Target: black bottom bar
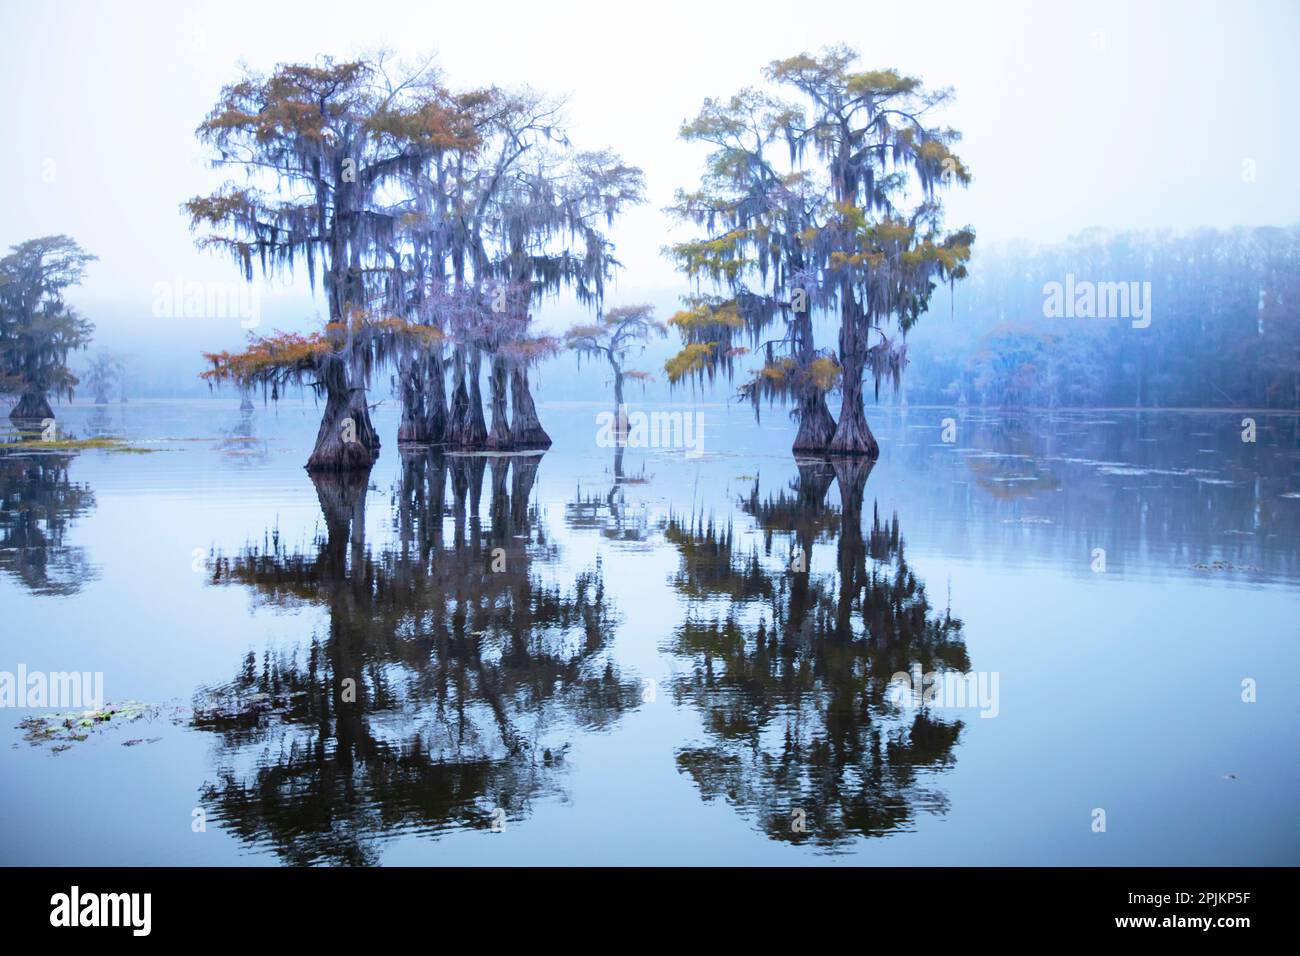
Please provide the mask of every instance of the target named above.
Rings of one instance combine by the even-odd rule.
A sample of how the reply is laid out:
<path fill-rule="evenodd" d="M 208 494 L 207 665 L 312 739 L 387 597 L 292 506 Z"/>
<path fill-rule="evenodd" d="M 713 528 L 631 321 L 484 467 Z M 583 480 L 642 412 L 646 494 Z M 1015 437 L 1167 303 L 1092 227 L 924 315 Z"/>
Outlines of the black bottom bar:
<path fill-rule="evenodd" d="M 1194 937 L 1231 944 L 1240 934 L 1287 927 L 1293 869 L 1135 869 L 873 869 L 830 867 L 817 870 L 695 869 L 540 870 L 536 869 L 427 870 L 153 869 L 2 869 L 0 916 L 6 931 L 106 938 L 201 942 L 379 943 L 389 933 L 434 925 L 441 929 L 489 928 L 495 943 L 515 933 L 571 933 L 616 920 L 632 932 L 669 941 L 702 921 L 724 937 L 754 933 L 770 942 L 774 934 L 815 941 L 853 932 L 866 945 L 888 939 L 935 940 L 935 933 L 976 931 L 985 940 L 1031 938 L 1045 930 L 1069 938 L 1103 936 L 1185 941 Z"/>

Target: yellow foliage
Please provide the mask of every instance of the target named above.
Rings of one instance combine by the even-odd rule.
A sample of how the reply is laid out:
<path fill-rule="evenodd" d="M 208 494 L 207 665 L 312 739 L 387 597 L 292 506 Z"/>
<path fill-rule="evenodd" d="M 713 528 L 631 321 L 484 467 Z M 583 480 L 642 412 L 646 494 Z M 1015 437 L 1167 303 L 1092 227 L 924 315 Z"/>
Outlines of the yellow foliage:
<path fill-rule="evenodd" d="M 669 319 L 669 324 L 683 330 L 704 328 L 716 324 L 735 329 L 743 329 L 744 323 L 733 300 L 715 307 L 707 303 L 700 303 L 676 313 Z"/>
<path fill-rule="evenodd" d="M 701 372 L 710 366 L 714 344 L 710 343 L 687 344 L 682 350 L 665 363 L 664 369 L 671 383 L 676 383 L 689 374 Z"/>
<path fill-rule="evenodd" d="M 808 366 L 808 373 L 814 385 L 820 390 L 824 392 L 830 391 L 836 384 L 841 374 L 841 370 L 838 364 L 832 359 L 828 357 L 823 357 L 815 360 Z"/>

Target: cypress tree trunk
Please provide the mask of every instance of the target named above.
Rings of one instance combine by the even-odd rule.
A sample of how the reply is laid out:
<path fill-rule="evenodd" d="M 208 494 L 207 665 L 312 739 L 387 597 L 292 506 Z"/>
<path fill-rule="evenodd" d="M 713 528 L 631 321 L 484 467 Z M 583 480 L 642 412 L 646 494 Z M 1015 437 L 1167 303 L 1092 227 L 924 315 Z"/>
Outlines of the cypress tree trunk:
<path fill-rule="evenodd" d="M 859 357 L 844 363 L 844 379 L 842 385 L 842 404 L 840 417 L 828 450 L 833 455 L 861 455 L 873 460 L 879 456 L 879 446 L 866 421 L 863 402 L 863 386 L 862 382 L 863 364 Z"/>
<path fill-rule="evenodd" d="M 426 440 L 423 433 L 427 412 L 424 393 L 425 385 L 422 364 L 418 356 L 408 358 L 399 362 L 397 371 L 399 396 L 402 406 L 402 413 L 397 436 L 399 442 L 421 442 Z"/>
<path fill-rule="evenodd" d="M 800 395 L 796 412 L 800 426 L 791 450 L 796 454 L 823 454 L 828 452 L 836 430 L 836 423 L 827 406 L 824 393 L 809 382 L 804 393 Z M 798 314 L 795 326 L 798 342 L 798 356 L 800 362 L 805 369 L 816 359 L 816 353 L 810 314 L 805 311 Z"/>
<path fill-rule="evenodd" d="M 840 350 L 842 371 L 842 404 L 840 416 L 828 452 L 839 455 L 862 455 L 874 460 L 879 454 L 878 445 L 866 421 L 863 400 L 863 377 L 866 355 L 866 345 L 856 308 L 846 304 L 840 332 Z M 845 289 L 845 295 L 851 297 L 851 292 Z"/>
<path fill-rule="evenodd" d="M 817 390 L 810 389 L 808 393 L 801 395 L 798 408 L 799 428 L 792 449 L 795 454 L 819 454 L 828 452 L 836 432 L 837 424 L 828 409 L 824 394 Z"/>
<path fill-rule="evenodd" d="M 492 417 L 492 426 L 486 440 L 486 448 L 494 450 L 506 450 L 512 448 L 512 437 L 507 415 L 507 395 L 508 373 L 505 358 L 498 355 L 492 357 L 489 382 Z"/>
<path fill-rule="evenodd" d="M 11 420 L 42 420 L 55 417 L 53 411 L 44 393 L 35 393 L 29 392 L 23 394 L 18 402 L 11 411 L 9 416 Z"/>
<path fill-rule="evenodd" d="M 403 411 L 398 433 L 398 442 L 441 443 L 446 439 L 447 419 L 441 360 L 439 356 L 427 355 L 412 360 L 399 370 L 399 382 Z"/>
<path fill-rule="evenodd" d="M 511 395 L 513 403 L 513 418 L 512 431 L 516 449 L 547 449 L 551 447 L 552 441 L 541 425 L 533 399 L 530 392 L 526 367 L 520 364 L 514 367 L 511 378 Z"/>
<path fill-rule="evenodd" d="M 442 443 L 446 441 L 446 433 L 449 426 L 449 418 L 445 393 L 444 359 L 440 354 L 430 354 L 425 364 L 428 380 L 425 391 L 426 423 L 427 442 Z"/>
<path fill-rule="evenodd" d="M 352 386 L 343 361 L 333 360 L 322 371 L 321 380 L 326 389 L 327 401 L 315 447 L 306 467 L 309 472 L 340 472 L 371 468 L 378 457 L 380 442 L 370 418 L 364 388 Z"/>
<path fill-rule="evenodd" d="M 466 439 L 469 415 L 469 399 L 465 379 L 465 359 L 463 348 L 457 344 L 454 351 L 454 377 L 447 424 L 444 440 L 447 445 L 454 448 L 462 447 Z"/>
<path fill-rule="evenodd" d="M 614 382 L 615 404 L 614 418 L 616 447 L 621 448 L 626 444 L 628 432 L 628 425 L 625 404 L 623 374 L 621 367 L 616 363 L 612 363 L 614 368 Z"/>
<path fill-rule="evenodd" d="M 483 410 L 483 404 L 481 390 L 481 376 L 482 352 L 475 346 L 472 350 L 468 370 L 468 397 L 469 401 L 467 425 L 463 443 L 461 447 L 467 450 L 475 450 L 484 448 L 487 440 L 487 428 Z"/>

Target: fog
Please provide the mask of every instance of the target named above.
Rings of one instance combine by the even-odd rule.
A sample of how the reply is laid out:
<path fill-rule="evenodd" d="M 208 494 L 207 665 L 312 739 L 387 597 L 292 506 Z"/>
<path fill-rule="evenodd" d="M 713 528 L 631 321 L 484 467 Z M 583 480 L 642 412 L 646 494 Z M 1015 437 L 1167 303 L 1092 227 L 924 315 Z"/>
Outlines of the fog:
<path fill-rule="evenodd" d="M 1223 4 L 1184 2 L 910 4 L 838 3 L 617 6 L 605 3 L 521 4 L 223 2 L 216 4 L 5 1 L 0 17 L 0 109 L 5 129 L 4 177 L 0 182 L 0 242 L 6 247 L 32 236 L 66 232 L 100 258 L 71 299 L 97 326 L 96 347 L 134 354 L 140 393 L 199 394 L 200 351 L 237 346 L 246 334 L 238 319 L 179 319 L 154 316 L 154 286 L 179 281 L 238 282 L 230 261 L 196 251 L 179 204 L 227 178 L 209 169 L 192 132 L 244 63 L 257 70 L 327 54 L 343 57 L 386 46 L 405 58 L 433 54 L 453 87 L 524 84 L 566 97 L 570 135 L 580 147 L 611 147 L 645 170 L 649 202 L 617 222 L 613 234 L 625 266 L 609 302 L 651 301 L 666 316 L 687 287 L 660 252 L 674 232 L 662 208 L 697 177 L 703 150 L 677 140 L 677 129 L 705 98 L 759 82 L 761 67 L 774 58 L 842 41 L 862 51 L 864 67 L 894 67 L 957 93 L 945 120 L 965 134 L 960 150 L 975 180 L 948 200 L 948 223 L 974 225 L 980 248 L 1014 239 L 1056 243 L 1095 225 L 1111 230 L 1286 225 L 1300 221 L 1292 162 L 1300 147 L 1290 92 L 1300 87 L 1296 56 L 1300 8 L 1290 2 Z M 259 280 L 260 330 L 310 327 L 319 310 L 302 277 L 294 284 Z M 581 316 L 571 301 L 546 304 L 537 317 L 542 328 L 560 330 Z"/>

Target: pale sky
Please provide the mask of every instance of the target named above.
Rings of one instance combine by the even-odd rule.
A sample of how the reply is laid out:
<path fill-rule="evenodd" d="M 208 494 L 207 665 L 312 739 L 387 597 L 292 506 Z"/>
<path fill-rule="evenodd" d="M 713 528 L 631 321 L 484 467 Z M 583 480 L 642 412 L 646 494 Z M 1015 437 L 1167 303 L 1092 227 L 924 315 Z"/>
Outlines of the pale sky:
<path fill-rule="evenodd" d="M 673 302 L 686 288 L 660 253 L 671 226 L 663 211 L 675 188 L 696 182 L 702 152 L 677 140 L 677 129 L 705 98 L 759 82 L 761 68 L 772 59 L 842 41 L 862 51 L 864 68 L 894 67 L 957 92 L 945 119 L 965 134 L 959 150 L 975 177 L 970 190 L 949 200 L 949 225 L 973 224 L 982 243 L 1020 237 L 1050 242 L 1098 224 L 1112 229 L 1283 224 L 1300 221 L 1295 159 L 1300 153 L 1293 94 L 1300 88 L 1300 3 L 1278 2 L 940 2 L 656 3 L 381 2 L 91 2 L 87 0 L 0 0 L 0 113 L 4 127 L 0 209 L 0 247 L 46 233 L 67 232 L 101 258 L 73 299 L 109 335 L 189 340 L 196 330 L 160 332 L 149 311 L 157 282 L 236 280 L 233 264 L 195 251 L 179 203 L 224 179 L 208 169 L 192 132 L 243 61 L 258 70 L 327 53 L 342 57 L 384 46 L 409 57 L 433 52 L 452 86 L 527 84 L 568 98 L 569 126 L 576 146 L 613 148 L 645 170 L 651 202 L 616 224 L 614 237 L 627 268 L 611 301 Z M 264 293 L 268 325 L 289 326 L 305 311 L 300 290 Z M 213 348 L 234 345 L 244 336 L 236 323 L 201 331 Z M 544 322 L 562 326 L 577 316 L 555 314 Z M 1242 181 L 1246 160 L 1254 163 L 1255 182 Z"/>

